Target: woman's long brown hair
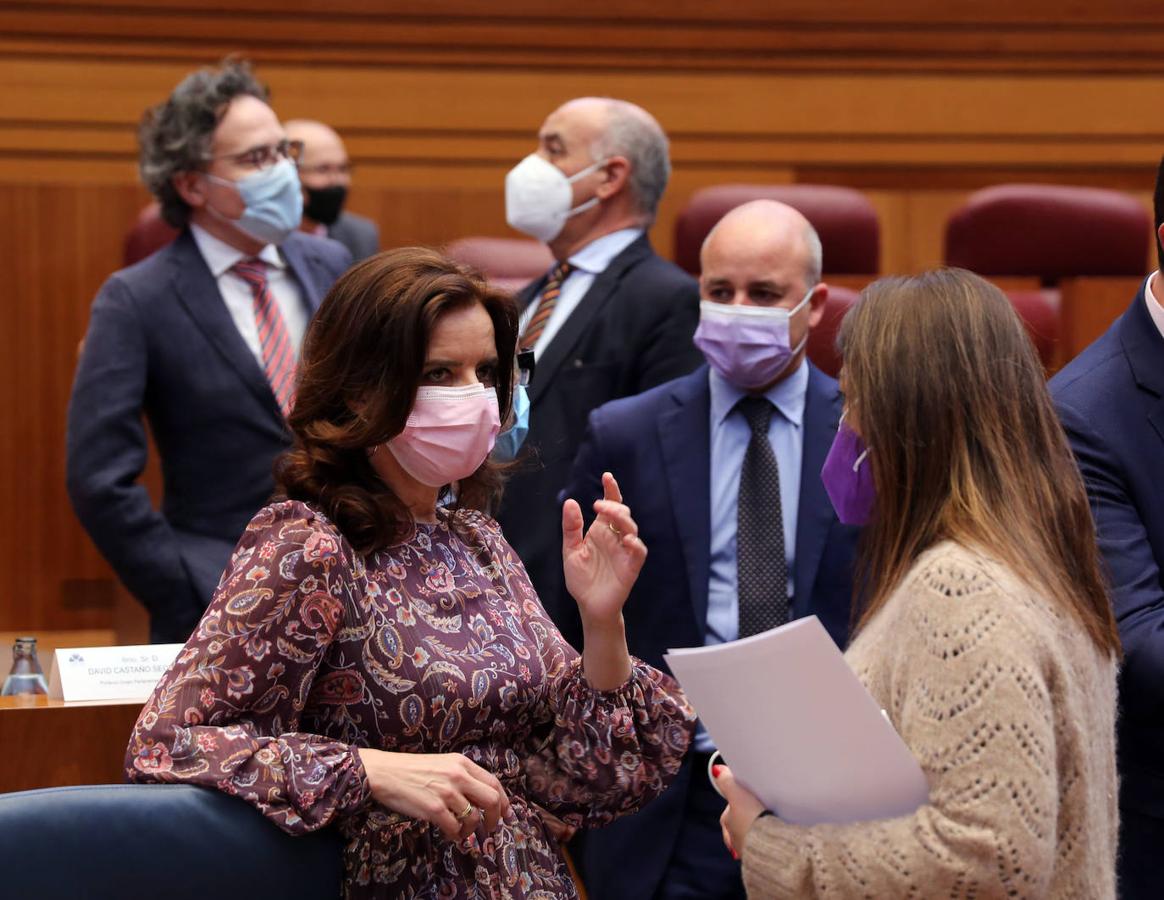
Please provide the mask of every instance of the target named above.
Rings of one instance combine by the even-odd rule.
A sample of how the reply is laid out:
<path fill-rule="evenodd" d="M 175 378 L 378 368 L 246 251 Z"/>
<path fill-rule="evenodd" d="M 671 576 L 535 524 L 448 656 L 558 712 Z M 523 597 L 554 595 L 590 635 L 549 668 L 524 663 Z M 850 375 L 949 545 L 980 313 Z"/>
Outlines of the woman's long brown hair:
<path fill-rule="evenodd" d="M 873 519 L 862 538 L 859 629 L 875 614 L 924 550 L 946 538 L 977 548 L 1008 565 L 1025 582 L 1077 620 L 1098 648 L 1119 656 L 1119 638 L 1102 572 L 1093 522 L 1084 485 L 1045 386 L 1044 373 L 1029 338 L 1006 296 L 986 280 L 961 269 L 944 269 L 915 276 L 882 279 L 869 286 L 844 321 L 839 340 L 844 361 L 843 378 L 850 420 L 866 442 L 877 498 Z"/>
<path fill-rule="evenodd" d="M 333 286 L 307 329 L 294 405 L 288 421 L 295 443 L 276 463 L 276 483 L 287 498 L 317 503 L 359 552 L 365 552 L 395 543 L 411 531 L 411 517 L 405 505 L 378 476 L 369 462 L 368 451 L 402 432 L 413 405 L 435 323 L 447 311 L 479 303 L 491 317 L 499 363 L 495 384 L 502 422 L 509 418 L 518 317 L 513 298 L 488 286 L 479 275 L 436 252 L 421 248 L 404 248 L 375 255 L 350 269 Z M 454 508 L 486 509 L 498 499 L 502 484 L 499 465 L 487 460 L 474 474 L 458 483 Z"/>

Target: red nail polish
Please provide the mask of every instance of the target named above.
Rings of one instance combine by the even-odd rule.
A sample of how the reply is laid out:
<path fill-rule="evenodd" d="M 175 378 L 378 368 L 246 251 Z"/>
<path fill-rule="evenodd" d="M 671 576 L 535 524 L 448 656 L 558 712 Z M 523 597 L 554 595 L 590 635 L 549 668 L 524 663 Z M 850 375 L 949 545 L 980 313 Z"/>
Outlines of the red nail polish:
<path fill-rule="evenodd" d="M 712 770 L 712 777 L 718 778 L 722 769 L 725 768 L 721 765 L 713 765 Z"/>
<path fill-rule="evenodd" d="M 733 860 L 739 860 L 739 856 L 737 852 L 733 850 L 732 849 L 731 854 Z"/>

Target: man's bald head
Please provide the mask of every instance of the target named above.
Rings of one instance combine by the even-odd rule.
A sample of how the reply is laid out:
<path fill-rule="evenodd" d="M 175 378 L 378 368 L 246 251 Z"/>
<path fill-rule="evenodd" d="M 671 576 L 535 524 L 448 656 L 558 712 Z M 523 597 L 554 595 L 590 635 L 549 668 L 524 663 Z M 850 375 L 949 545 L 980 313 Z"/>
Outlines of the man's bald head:
<path fill-rule="evenodd" d="M 711 263 L 713 267 L 726 256 L 737 258 L 747 257 L 759 262 L 766 260 L 775 266 L 801 272 L 806 289 L 820 282 L 822 267 L 822 251 L 819 237 L 811 224 L 799 211 L 788 205 L 774 200 L 754 200 L 730 210 L 708 233 L 701 250 L 701 267 L 705 272 Z"/>
<path fill-rule="evenodd" d="M 550 114 L 542 128 L 543 137 L 548 131 L 584 144 L 592 161 L 596 162 L 616 156 L 625 158 L 629 164 L 628 190 L 637 208 L 649 222 L 653 220 L 670 175 L 669 145 L 665 133 L 655 118 L 644 109 L 628 101 L 603 97 L 581 97 L 568 101 Z"/>
<path fill-rule="evenodd" d="M 303 184 L 310 188 L 322 188 L 337 184 L 347 185 L 350 181 L 350 164 L 344 143 L 337 132 L 325 123 L 304 119 L 298 119 L 283 123 L 288 139 L 303 142 L 303 150 L 299 160 L 300 178 Z"/>
<path fill-rule="evenodd" d="M 296 119 L 285 122 L 284 126 L 289 139 L 315 143 L 323 143 L 328 141 L 337 142 L 342 145 L 342 140 L 336 131 L 326 124 L 318 121 L 306 119 Z"/>
<path fill-rule="evenodd" d="M 706 237 L 701 254 L 700 292 L 702 300 L 730 307 L 757 307 L 784 311 L 787 315 L 763 316 L 763 321 L 788 323 L 784 337 L 773 336 L 773 353 L 783 352 L 792 354 L 771 383 L 757 386 L 748 383 L 747 389 L 760 394 L 799 368 L 811 330 L 818 325 L 823 315 L 829 289 L 820 282 L 821 252 L 819 237 L 805 217 L 791 206 L 771 200 L 756 200 L 729 211 Z M 771 360 L 780 362 L 775 354 Z"/>

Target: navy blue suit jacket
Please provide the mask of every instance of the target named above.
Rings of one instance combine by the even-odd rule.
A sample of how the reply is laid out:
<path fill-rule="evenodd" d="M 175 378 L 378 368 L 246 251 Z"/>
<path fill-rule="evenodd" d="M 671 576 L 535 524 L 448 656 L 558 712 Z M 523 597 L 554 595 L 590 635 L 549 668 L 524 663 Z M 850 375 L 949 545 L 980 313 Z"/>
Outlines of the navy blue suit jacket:
<path fill-rule="evenodd" d="M 656 256 L 645 234 L 629 244 L 594 281 L 587 293 L 540 355 L 530 389 L 530 427 L 523 451 L 523 462 L 510 478 L 497 517 L 509 542 L 516 549 L 546 610 L 557 624 L 575 607 L 562 588 L 561 511 L 558 495 L 566 483 L 591 410 L 613 399 L 633 395 L 695 369 L 703 359 L 691 340 L 698 322 L 699 294 L 697 281 L 672 263 Z M 544 277 L 526 287 L 517 297 L 523 309 L 539 294 L 545 281 Z"/>
<path fill-rule="evenodd" d="M 151 640 L 184 642 L 204 610 L 235 545 L 253 514 L 268 502 L 273 491 L 272 461 L 289 445 L 290 437 L 265 373 L 241 337 L 189 229 L 171 244 L 137 264 L 113 274 L 96 294 L 68 409 L 67 478 L 69 495 L 83 526 L 124 584 L 151 612 Z M 294 232 L 280 248 L 312 312 L 351 259 L 346 249 L 331 241 Z M 161 458 L 165 494 L 161 510 L 154 509 L 146 488 L 138 481 L 147 461 L 147 441 L 143 413 Z"/>
<path fill-rule="evenodd" d="M 663 654 L 671 648 L 703 645 L 706 628 L 711 538 L 710 390 L 706 365 L 698 370 L 637 396 L 610 402 L 593 412 L 565 494 L 579 500 L 585 513 L 602 493 L 601 472 L 612 471 L 648 548 L 647 561 L 623 609 L 630 653 L 665 671 Z M 842 649 L 847 640 L 853 584 L 852 567 L 858 530 L 839 523 L 819 475 L 838 425 L 842 405 L 837 382 L 810 365 L 804 416 L 804 443 L 795 554 L 793 618 L 815 613 Z M 640 900 L 654 896 L 678 836 L 690 777 L 707 777 L 686 764 L 672 787 L 640 812 L 586 836 L 585 877 L 589 893 L 604 900 Z M 582 645 L 577 618 L 562 631 L 577 647 Z"/>
<path fill-rule="evenodd" d="M 1050 389 L 1088 488 L 1099 544 L 1110 575 L 1114 607 L 1125 654 L 1120 687 L 1120 715 L 1117 740 L 1122 807 L 1164 820 L 1164 539 L 1164 340 L 1147 311 L 1143 287 L 1129 309 L 1097 340 L 1052 379 Z M 1154 858 L 1142 860 L 1144 866 L 1158 866 Z"/>

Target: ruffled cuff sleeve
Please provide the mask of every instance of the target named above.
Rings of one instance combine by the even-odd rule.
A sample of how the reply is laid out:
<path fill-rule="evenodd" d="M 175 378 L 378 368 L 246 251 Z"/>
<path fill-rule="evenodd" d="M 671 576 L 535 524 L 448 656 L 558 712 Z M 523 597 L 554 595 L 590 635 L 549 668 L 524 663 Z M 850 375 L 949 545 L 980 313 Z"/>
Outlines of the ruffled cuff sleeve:
<path fill-rule="evenodd" d="M 580 658 L 575 658 L 552 683 L 549 701 L 554 718 L 548 736 L 542 731 L 543 741 L 527 762 L 526 769 L 531 798 L 575 827 L 596 827 L 636 810 L 662 792 L 677 774 L 694 732 L 695 714 L 672 678 L 638 660 L 632 660 L 632 674 L 620 688 L 597 692 L 585 679 Z"/>

